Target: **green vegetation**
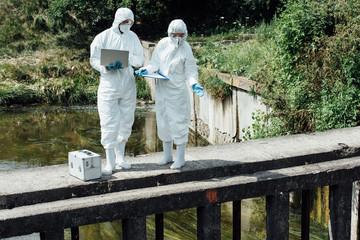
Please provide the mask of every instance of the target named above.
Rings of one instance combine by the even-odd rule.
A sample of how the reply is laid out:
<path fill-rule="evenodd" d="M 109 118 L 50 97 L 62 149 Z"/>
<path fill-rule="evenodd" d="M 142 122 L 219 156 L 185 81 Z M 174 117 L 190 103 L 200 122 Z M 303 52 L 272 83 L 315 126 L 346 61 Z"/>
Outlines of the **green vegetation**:
<path fill-rule="evenodd" d="M 156 4 L 147 0 L 125 1 L 107 1 L 103 2 L 78 0 L 34 0 L 25 3 L 18 0 L 4 0 L 0 12 L 0 106 L 7 106 L 15 104 L 47 103 L 54 104 L 95 103 L 99 74 L 91 68 L 88 62 L 89 58 L 89 46 L 94 36 L 112 24 L 114 14 L 118 7 L 130 7 L 135 14 L 136 22 L 132 29 L 141 37 L 156 39 L 166 34 L 168 23 L 179 14 L 188 24 L 189 32 L 194 33 L 189 37 L 189 41 L 214 41 L 226 39 L 240 39 L 243 33 L 254 31 L 252 25 L 257 21 L 270 21 L 275 11 L 277 6 L 281 6 L 281 1 L 277 0 L 270 6 L 267 0 L 262 0 L 255 3 L 251 1 L 230 1 L 234 8 L 228 8 L 230 0 L 222 1 L 218 0 L 204 1 L 160 2 Z M 138 98 L 150 99 L 149 88 L 143 79 L 137 79 Z M 224 84 L 212 82 L 206 85 L 216 87 L 218 92 L 222 92 L 221 88 Z M 248 17 L 243 13 L 252 13 Z M 197 24 L 190 24 L 196 21 Z"/>
<path fill-rule="evenodd" d="M 25 3 L 18 0 L 4 0 L 0 12 L 0 106 L 7 106 L 13 104 L 46 103 L 54 104 L 95 103 L 99 74 L 89 66 L 89 44 L 96 34 L 111 25 L 114 13 L 118 7 L 124 6 L 132 8 L 136 17 L 136 23 L 133 28 L 142 39 L 149 38 L 151 30 L 153 39 L 166 35 L 166 28 L 171 19 L 181 16 L 188 24 L 190 35 L 189 42 L 207 42 L 204 46 L 193 46 L 194 54 L 198 61 L 201 83 L 213 95 L 223 98 L 231 93 L 230 86 L 220 81 L 210 69 L 244 76 L 259 82 L 262 86 L 261 95 L 264 102 L 272 110 L 269 114 L 254 113 L 255 138 L 262 137 L 346 127 L 358 125 L 360 118 L 360 17 L 360 2 L 356 0 L 275 1 L 270 4 L 268 0 L 252 1 L 221 1 L 217 0 L 203 1 L 161 2 L 158 8 L 149 0 L 99 2 L 78 0 L 35 0 Z M 149 98 L 149 89 L 145 82 L 137 79 L 138 97 Z M 247 33 L 253 33 L 257 36 L 247 41 L 239 41 Z M 225 45 L 219 42 L 225 39 L 230 39 L 238 41 Z M 277 8 L 278 15 L 274 17 Z"/>
<path fill-rule="evenodd" d="M 214 34 L 222 34 L 233 29 L 239 30 L 243 27 L 253 26 L 258 22 L 263 21 L 270 22 L 274 15 L 277 8 L 282 6 L 282 0 L 260 0 L 256 1 L 248 0 L 203 0 L 161 1 L 137 0 L 125 0 L 121 1 L 113 1 L 110 3 L 117 6 L 128 7 L 134 10 L 137 19 L 136 32 L 144 38 L 151 39 L 155 39 L 166 36 L 167 27 L 171 20 L 179 18 L 183 19 L 187 25 L 189 32 L 194 33 L 198 36 L 210 36 Z M 80 0 L 75 1 L 80 3 Z"/>
<path fill-rule="evenodd" d="M 220 42 L 207 42 L 205 46 L 197 46 L 193 47 L 195 57 L 198 61 L 198 66 L 215 69 L 219 72 L 225 72 L 240 76 L 244 76 L 252 79 L 252 77 L 273 55 L 272 42 L 270 36 L 273 30 L 273 26 L 263 23 L 253 30 L 255 34 L 254 38 L 249 40 L 231 43 L 227 45 Z M 241 36 L 238 31 L 237 40 Z"/>
<path fill-rule="evenodd" d="M 223 99 L 231 94 L 232 92 L 229 85 L 216 77 L 217 72 L 225 72 L 233 75 L 244 76 L 256 81 L 253 76 L 257 74 L 261 69 L 272 57 L 274 53 L 273 43 L 271 40 L 271 34 L 274 28 L 273 24 L 260 23 L 256 28 L 247 29 L 248 33 L 250 31 L 254 33 L 254 37 L 249 40 L 231 42 L 227 44 L 220 42 L 213 42 L 207 41 L 205 45 L 198 45 L 193 47 L 194 56 L 198 60 L 199 72 L 199 81 L 207 90 L 212 95 Z M 229 39 L 241 39 L 245 29 L 240 32 L 229 31 Z M 208 39 L 218 40 L 218 35 L 214 35 L 215 36 Z M 250 94 L 256 94 L 253 90 Z M 235 38 L 231 38 L 231 36 L 236 36 Z"/>
<path fill-rule="evenodd" d="M 321 131 L 336 128 L 350 127 L 358 124 L 360 117 L 359 113 L 360 103 L 360 41 L 360 2 L 356 0 L 342 0 L 340 1 L 289 1 L 286 8 L 275 22 L 275 29 L 272 40 L 274 44 L 274 55 L 261 70 L 256 74 L 255 79 L 264 85 L 261 94 L 266 105 L 272 108 L 273 112 L 268 117 L 270 122 L 279 122 L 278 134 L 293 133 L 301 133 L 309 131 Z"/>
<path fill-rule="evenodd" d="M 146 81 L 143 77 L 140 77 L 136 75 L 136 82 L 137 98 L 139 98 L 145 100 L 151 100 L 151 97 L 150 88 Z"/>
<path fill-rule="evenodd" d="M 211 70 L 206 68 L 200 68 L 199 71 L 199 82 L 207 91 L 209 93 L 213 96 L 215 96 L 223 100 L 224 99 L 229 95 L 231 94 L 231 86 L 218 78 L 217 75 L 216 71 Z"/>
<path fill-rule="evenodd" d="M 280 118 L 277 118 L 270 114 L 267 115 L 265 112 L 258 110 L 257 111 L 252 113 L 252 119 L 254 122 L 251 127 L 243 128 L 242 131 L 244 134 L 243 139 L 245 140 L 265 138 L 270 137 L 280 136 L 284 133 L 280 130 L 283 126 L 283 122 L 278 119 Z"/>
<path fill-rule="evenodd" d="M 0 105 L 5 106 L 16 104 L 43 103 L 56 104 L 91 103 L 96 103 L 97 88 L 99 75 L 92 70 L 88 61 L 83 61 L 87 52 L 78 50 L 59 49 L 56 53 L 45 55 L 41 56 L 37 64 L 31 57 L 24 57 L 22 62 L 16 63 L 5 63 L 0 66 Z"/>
<path fill-rule="evenodd" d="M 257 112 L 253 114 L 254 122 L 251 135 L 249 129 L 243 129 L 246 139 L 268 137 L 287 134 L 302 133 L 310 131 L 320 131 L 337 128 L 349 127 L 358 125 L 360 120 L 360 45 L 360 2 L 353 0 L 330 1 L 289 1 L 285 4 L 284 9 L 272 23 L 259 25 L 256 29 L 256 38 L 248 41 L 231 44 L 227 46 L 216 43 L 208 43 L 202 47 L 194 47 L 194 53 L 198 60 L 201 67 L 216 69 L 216 71 L 245 76 L 262 84 L 261 94 L 263 102 L 273 111 L 269 113 Z"/>
<path fill-rule="evenodd" d="M 1 4 L 0 13 L 0 58 L 11 57 L 16 57 L 20 54 L 25 55 L 41 49 L 48 48 L 53 38 L 49 33 L 48 20 L 45 11 L 47 5 L 47 1 L 38 0 L 25 2 L 17 0 L 3 0 Z"/>

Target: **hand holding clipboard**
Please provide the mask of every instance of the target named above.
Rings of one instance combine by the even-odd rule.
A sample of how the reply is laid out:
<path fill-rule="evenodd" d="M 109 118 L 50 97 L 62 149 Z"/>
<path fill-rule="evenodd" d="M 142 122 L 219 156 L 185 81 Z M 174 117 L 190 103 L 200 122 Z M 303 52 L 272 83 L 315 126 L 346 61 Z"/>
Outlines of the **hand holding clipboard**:
<path fill-rule="evenodd" d="M 169 80 L 169 78 L 159 72 L 157 73 L 148 73 L 146 69 L 140 69 L 134 72 L 136 73 L 136 74 L 143 77 L 153 78 L 160 79 Z"/>

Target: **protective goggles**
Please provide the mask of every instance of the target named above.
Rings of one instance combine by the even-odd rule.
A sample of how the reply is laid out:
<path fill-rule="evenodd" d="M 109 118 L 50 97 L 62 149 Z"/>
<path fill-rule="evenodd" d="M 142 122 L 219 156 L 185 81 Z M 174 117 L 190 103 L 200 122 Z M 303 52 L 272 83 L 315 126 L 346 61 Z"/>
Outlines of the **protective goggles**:
<path fill-rule="evenodd" d="M 173 33 L 172 32 L 171 37 L 176 38 L 177 37 L 184 38 L 185 36 L 185 34 L 183 33 Z"/>
<path fill-rule="evenodd" d="M 119 24 L 122 25 L 127 24 L 132 25 L 133 23 L 133 21 L 129 19 L 125 20 Z"/>

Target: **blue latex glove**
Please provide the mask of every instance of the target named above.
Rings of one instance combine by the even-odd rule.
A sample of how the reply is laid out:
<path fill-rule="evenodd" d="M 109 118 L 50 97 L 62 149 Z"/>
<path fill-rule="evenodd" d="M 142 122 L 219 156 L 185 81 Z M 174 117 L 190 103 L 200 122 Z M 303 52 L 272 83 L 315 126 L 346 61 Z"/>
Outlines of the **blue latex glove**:
<path fill-rule="evenodd" d="M 106 68 L 111 71 L 120 69 L 122 66 L 122 65 L 120 61 L 116 61 L 115 64 L 111 64 Z"/>
<path fill-rule="evenodd" d="M 196 83 L 197 84 L 192 85 L 192 90 L 200 97 L 202 97 L 204 94 L 203 89 L 204 89 L 200 84 Z"/>
<path fill-rule="evenodd" d="M 148 73 L 146 69 L 138 69 L 140 70 L 136 70 L 135 73 L 136 74 L 139 76 L 144 75 L 142 74 L 147 74 Z"/>

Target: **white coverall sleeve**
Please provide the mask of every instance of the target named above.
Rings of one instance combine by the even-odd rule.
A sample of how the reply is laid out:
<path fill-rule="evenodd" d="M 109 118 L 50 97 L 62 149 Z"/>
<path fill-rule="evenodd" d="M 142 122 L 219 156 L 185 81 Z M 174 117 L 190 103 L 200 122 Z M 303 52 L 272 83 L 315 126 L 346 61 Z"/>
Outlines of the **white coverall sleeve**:
<path fill-rule="evenodd" d="M 155 48 L 152 55 L 151 59 L 146 67 L 144 67 L 149 73 L 153 73 L 158 71 L 160 68 L 160 53 L 161 45 L 159 42 L 158 44 Z"/>
<path fill-rule="evenodd" d="M 185 74 L 186 78 L 189 82 L 190 86 L 194 85 L 194 84 L 198 83 L 198 73 L 197 68 L 196 61 L 194 57 L 190 46 L 188 46 L 186 54 L 185 69 Z"/>
<path fill-rule="evenodd" d="M 143 66 L 144 62 L 144 56 L 143 47 L 139 39 L 135 33 L 134 32 L 132 37 L 134 42 L 134 52 L 130 53 L 129 58 L 129 65 L 133 66 L 134 67 L 139 67 Z"/>
<path fill-rule="evenodd" d="M 99 42 L 99 38 L 97 37 L 95 37 L 95 38 L 91 44 L 90 49 L 90 63 L 93 68 L 101 73 L 107 73 L 108 71 L 105 67 L 105 66 L 100 65 L 100 58 L 101 50 L 101 46 Z"/>

